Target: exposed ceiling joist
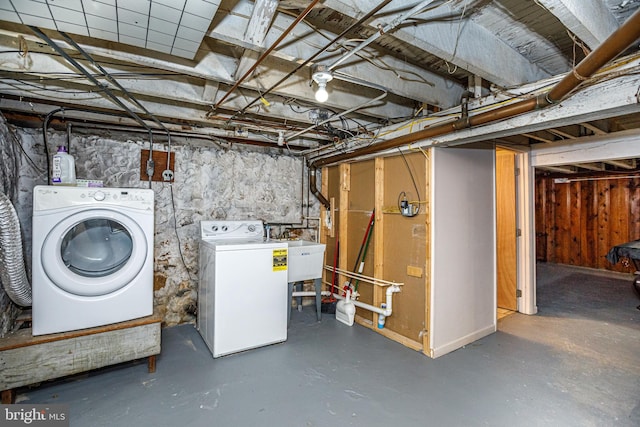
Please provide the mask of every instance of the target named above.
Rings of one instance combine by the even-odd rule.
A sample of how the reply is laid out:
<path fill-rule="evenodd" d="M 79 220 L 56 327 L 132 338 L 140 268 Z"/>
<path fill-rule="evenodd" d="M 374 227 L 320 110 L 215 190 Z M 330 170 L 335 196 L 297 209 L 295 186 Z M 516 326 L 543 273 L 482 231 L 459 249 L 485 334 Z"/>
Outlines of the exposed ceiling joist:
<path fill-rule="evenodd" d="M 592 124 L 583 122 L 579 125 L 593 132 L 593 134 L 598 135 L 604 135 L 609 133 Z"/>
<path fill-rule="evenodd" d="M 265 39 L 268 31 L 275 16 L 278 4 L 278 0 L 256 0 L 249 23 L 246 28 L 243 38 L 244 42 L 253 46 L 264 47 Z M 246 73 L 255 63 L 259 56 L 258 52 L 249 50 L 245 50 L 240 61 L 234 76 L 236 80 Z"/>
<path fill-rule="evenodd" d="M 450 63 L 453 67 L 457 66 L 501 86 L 509 86 L 522 84 L 546 78 L 550 75 L 528 60 L 497 37 L 468 18 L 473 13 L 472 8 L 466 9 L 466 2 L 455 7 L 448 3 L 417 16 L 418 21 L 426 23 L 422 25 L 406 25 L 393 32 L 390 36 L 430 53 Z M 353 18 L 357 18 L 360 11 L 370 7 L 369 0 L 326 0 L 323 5 Z M 370 22 L 370 27 L 374 29 L 393 18 L 395 7 L 391 6 L 385 9 L 388 13 L 384 21 L 379 19 Z M 496 68 L 496 63 L 509 65 L 510 66 Z"/>
<path fill-rule="evenodd" d="M 544 137 L 536 134 L 530 133 L 522 133 L 522 135 L 533 140 L 545 143 L 550 143 L 554 142 L 554 139 L 549 139 L 548 137 Z"/>
<path fill-rule="evenodd" d="M 124 11 L 102 17 L 107 25 L 124 31 L 108 34 L 95 30 L 96 8 L 84 8 L 81 1 L 37 0 L 38 12 L 18 2 L 0 2 L 0 95 L 13 101 L 23 99 L 33 104 L 95 106 L 114 112 L 116 108 L 95 88 L 38 39 L 24 23 L 37 16 L 50 37 L 70 55 L 77 55 L 55 30 L 62 29 L 114 77 L 152 113 L 171 123 L 218 127 L 224 132 L 244 123 L 253 123 L 267 132 L 282 129 L 294 139 L 300 129 L 308 128 L 310 133 L 298 137 L 321 142 L 358 133 L 353 145 L 368 144 L 439 122 L 461 118 L 461 99 L 473 90 L 474 98 L 468 100 L 469 116 L 537 94 L 558 82 L 584 54 L 577 43 L 597 44 L 640 8 L 640 1 L 598 0 L 496 0 L 321 0 L 312 10 L 305 0 L 119 0 L 107 9 Z M 557 106 L 468 130 L 463 126 L 452 135 L 443 135 L 423 144 L 456 145 L 490 139 L 509 145 L 555 144 L 559 139 L 582 141 L 585 135 L 640 128 L 637 94 L 639 61 L 637 56 L 608 69 L 608 80 L 590 79 Z M 339 64 L 328 87 L 329 99 L 324 105 L 315 101 L 310 69 L 298 66 L 306 61 L 305 66 Z M 87 22 L 87 30 L 56 26 L 55 22 L 72 22 L 71 16 Z M 269 54 L 246 80 L 237 77 L 253 67 L 256 56 Z M 152 45 L 161 32 L 176 45 L 169 48 Z M 150 46 L 131 39 L 130 35 L 149 30 Z M 179 55 L 184 43 L 190 43 L 195 56 Z M 99 76 L 111 90 L 128 102 L 119 90 Z M 196 3 L 204 8 L 200 16 L 192 11 Z M 384 98 L 379 98 L 382 86 L 388 90 Z M 334 117 L 331 123 L 320 125 L 327 117 Z M 114 0 L 100 0 L 100 4 L 111 5 Z M 159 22 L 160 10 L 167 12 Z M 335 38 L 335 47 L 326 45 Z"/>
<path fill-rule="evenodd" d="M 602 171 L 606 170 L 606 167 L 604 163 L 581 163 L 577 164 L 571 164 L 571 166 L 575 166 L 584 169 L 591 171 Z"/>
<path fill-rule="evenodd" d="M 605 40 L 608 36 L 616 30 L 619 26 L 618 22 L 602 0 L 537 0 L 537 2 L 543 6 L 558 18 L 565 26 L 570 31 L 578 37 L 592 50 Z"/>
<path fill-rule="evenodd" d="M 636 160 L 634 159 L 623 159 L 619 160 L 606 160 L 605 163 L 606 163 L 619 168 L 628 170 L 632 170 L 636 168 Z"/>
<path fill-rule="evenodd" d="M 574 139 L 578 137 L 577 136 L 556 128 L 552 128 L 547 131 L 562 138 L 570 139 Z"/>
<path fill-rule="evenodd" d="M 576 166 L 566 165 L 568 166 L 544 166 L 540 167 L 540 169 L 547 170 L 553 172 L 561 173 L 566 174 L 574 174 L 578 171 Z"/>
<path fill-rule="evenodd" d="M 377 52 L 370 53 L 365 50 L 360 58 L 357 57 L 346 63 L 339 71 L 347 76 L 364 81 L 369 81 L 385 87 L 391 93 L 421 102 L 448 108 L 459 103 L 461 96 L 466 88 L 458 83 L 437 74 L 426 71 L 406 61 L 390 55 Z M 274 56 L 288 62 L 289 69 L 294 69 L 297 63 L 301 63 L 311 57 L 311 51 L 319 50 L 337 35 L 314 27 L 303 21 L 295 27 L 286 41 L 273 52 Z M 229 44 L 247 47 L 251 46 L 257 53 L 262 47 L 249 44 L 244 38 L 244 34 L 250 25 L 250 16 L 246 15 L 250 9 L 247 0 L 242 0 L 210 30 L 209 37 Z M 277 14 L 266 38 L 266 45 L 272 44 L 295 19 L 290 15 Z M 314 62 L 330 64 L 343 55 L 346 50 L 337 44 Z M 307 68 L 308 78 L 311 78 L 311 71 Z M 353 47 L 353 42 L 347 44 Z"/>

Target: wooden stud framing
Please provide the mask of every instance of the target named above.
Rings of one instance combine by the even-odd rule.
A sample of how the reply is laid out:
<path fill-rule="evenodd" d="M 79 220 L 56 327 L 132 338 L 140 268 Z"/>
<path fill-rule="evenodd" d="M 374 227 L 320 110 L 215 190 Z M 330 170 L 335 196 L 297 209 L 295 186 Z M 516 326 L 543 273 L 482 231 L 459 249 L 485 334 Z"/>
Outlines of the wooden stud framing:
<path fill-rule="evenodd" d="M 340 164 L 339 169 L 340 182 L 339 184 L 340 192 L 339 215 L 339 231 L 340 245 L 339 262 L 340 268 L 348 270 L 348 254 L 349 242 L 347 238 L 348 234 L 348 216 L 349 196 L 350 174 L 350 164 Z M 342 289 L 342 285 L 347 279 L 344 275 L 340 275 L 338 281 L 339 289 Z"/>
<path fill-rule="evenodd" d="M 384 158 L 376 158 L 374 163 L 375 171 L 375 186 L 374 190 L 375 210 L 376 214 L 375 216 L 374 239 L 375 243 L 374 252 L 374 277 L 384 278 L 384 268 L 383 264 L 384 254 L 384 216 L 383 212 L 384 198 Z M 380 308 L 381 303 L 385 301 L 385 290 L 378 286 L 374 286 L 373 305 Z M 374 313 L 372 322 L 377 323 L 378 319 L 378 315 Z"/>
<path fill-rule="evenodd" d="M 430 183 L 431 169 L 431 158 L 427 153 L 430 153 L 430 149 L 426 152 L 422 151 L 425 157 L 425 173 L 424 177 L 425 187 L 425 201 L 428 201 L 425 205 L 425 241 L 427 242 L 425 252 L 425 263 L 426 267 L 425 276 L 425 282 L 424 321 L 425 327 L 421 333 L 423 354 L 429 354 L 430 348 L 430 310 L 431 288 L 431 270 L 430 266 L 431 254 L 431 207 L 430 203 L 431 197 L 431 187 Z"/>

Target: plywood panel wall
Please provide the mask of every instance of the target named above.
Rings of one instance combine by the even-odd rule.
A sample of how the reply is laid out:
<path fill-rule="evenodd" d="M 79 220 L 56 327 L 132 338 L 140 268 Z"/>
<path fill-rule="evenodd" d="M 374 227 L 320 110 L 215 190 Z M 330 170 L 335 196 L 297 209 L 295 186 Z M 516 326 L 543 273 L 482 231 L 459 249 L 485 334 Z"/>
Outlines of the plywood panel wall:
<path fill-rule="evenodd" d="M 573 180 L 569 183 L 555 182 L 554 177 L 540 177 L 536 179 L 536 241 L 537 259 L 543 261 L 632 273 L 632 268 L 624 266 L 620 263 L 614 266 L 607 261 L 605 256 L 612 246 L 629 241 L 640 239 L 640 173 L 613 176 L 609 175 L 594 175 Z"/>
<path fill-rule="evenodd" d="M 423 350 L 423 338 L 428 339 L 427 311 L 429 263 L 427 255 L 429 251 L 428 244 L 428 160 L 422 152 L 406 154 L 406 164 L 401 155 L 325 168 L 326 180 L 324 190 L 326 195 L 340 200 L 336 207 L 339 211 L 335 216 L 339 218 L 340 268 L 353 271 L 371 214 L 375 208 L 375 223 L 364 266 L 363 275 L 403 283 L 402 291 L 393 296 L 393 315 L 387 318 L 384 330 L 377 328 L 378 315 L 358 307 L 356 321 L 416 350 Z M 377 306 L 385 301 L 385 288 L 361 281 L 358 286 L 359 301 Z M 410 218 L 401 216 L 397 207 L 399 194 L 404 191 L 410 201 L 420 205 L 420 215 Z M 327 245 L 328 261 L 335 252 L 335 248 L 329 248 L 329 242 L 335 243 L 325 231 L 322 235 Z M 418 188 L 417 193 L 410 175 L 412 174 Z M 340 285 L 347 279 L 341 278 Z M 330 273 L 326 278 L 331 281 Z"/>
<path fill-rule="evenodd" d="M 405 283 L 401 293 L 395 294 L 393 299 L 394 309 L 393 315 L 387 319 L 385 327 L 403 336 L 415 341 L 421 341 L 421 337 L 428 328 L 426 324 L 426 294 L 427 290 L 426 277 L 428 270 L 427 251 L 428 239 L 427 228 L 426 201 L 428 197 L 426 183 L 426 170 L 427 160 L 421 152 L 405 156 L 407 163 L 400 155 L 384 159 L 385 178 L 384 183 L 384 236 L 385 248 L 383 258 L 385 280 Z M 419 214 L 414 217 L 403 217 L 397 209 L 398 197 L 401 192 L 405 192 L 410 201 L 420 205 Z M 411 178 L 412 174 L 419 191 L 417 195 Z"/>
<path fill-rule="evenodd" d="M 375 172 L 374 160 L 351 164 L 350 171 L 348 221 L 347 238 L 349 242 L 349 248 L 347 266 L 349 271 L 357 271 L 357 260 L 372 213 L 375 207 Z M 373 234 L 370 239 L 368 250 L 364 262 L 364 268 L 361 274 L 373 277 L 374 267 L 375 238 Z M 373 304 L 373 285 L 359 281 L 356 288 L 360 295 L 359 300 L 368 304 Z M 372 313 L 357 307 L 356 314 L 366 319 L 373 321 Z M 354 287 L 356 282 L 352 280 Z"/>

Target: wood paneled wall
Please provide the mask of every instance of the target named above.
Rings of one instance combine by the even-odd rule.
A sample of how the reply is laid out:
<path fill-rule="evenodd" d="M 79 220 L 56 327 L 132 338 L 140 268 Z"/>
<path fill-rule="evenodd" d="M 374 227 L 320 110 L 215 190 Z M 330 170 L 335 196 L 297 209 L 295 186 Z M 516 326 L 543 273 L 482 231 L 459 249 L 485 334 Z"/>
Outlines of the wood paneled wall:
<path fill-rule="evenodd" d="M 538 260 L 543 261 L 624 272 L 633 272 L 634 268 L 622 266 L 622 262 L 612 266 L 604 257 L 611 247 L 628 241 L 640 239 L 640 173 L 620 175 L 593 175 L 589 177 L 567 177 L 572 181 L 567 183 L 555 182 L 554 177 L 536 177 L 536 252 Z"/>

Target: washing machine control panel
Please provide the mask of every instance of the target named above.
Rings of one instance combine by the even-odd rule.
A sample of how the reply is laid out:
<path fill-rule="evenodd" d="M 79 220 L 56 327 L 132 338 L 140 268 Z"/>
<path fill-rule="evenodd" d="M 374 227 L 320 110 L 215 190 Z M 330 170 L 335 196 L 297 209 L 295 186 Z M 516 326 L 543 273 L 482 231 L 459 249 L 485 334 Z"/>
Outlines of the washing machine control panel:
<path fill-rule="evenodd" d="M 149 210 L 153 209 L 154 199 L 154 190 L 146 189 L 112 188 L 94 188 L 63 186 L 36 186 L 33 192 L 38 194 L 34 199 L 34 211 L 40 211 L 76 205 L 113 205 L 124 206 L 137 209 Z"/>
<path fill-rule="evenodd" d="M 220 240 L 243 239 L 257 241 L 262 240 L 264 235 L 263 221 L 257 220 L 235 221 L 214 221 L 201 221 L 201 238 L 204 240 L 212 240 L 216 241 Z"/>

